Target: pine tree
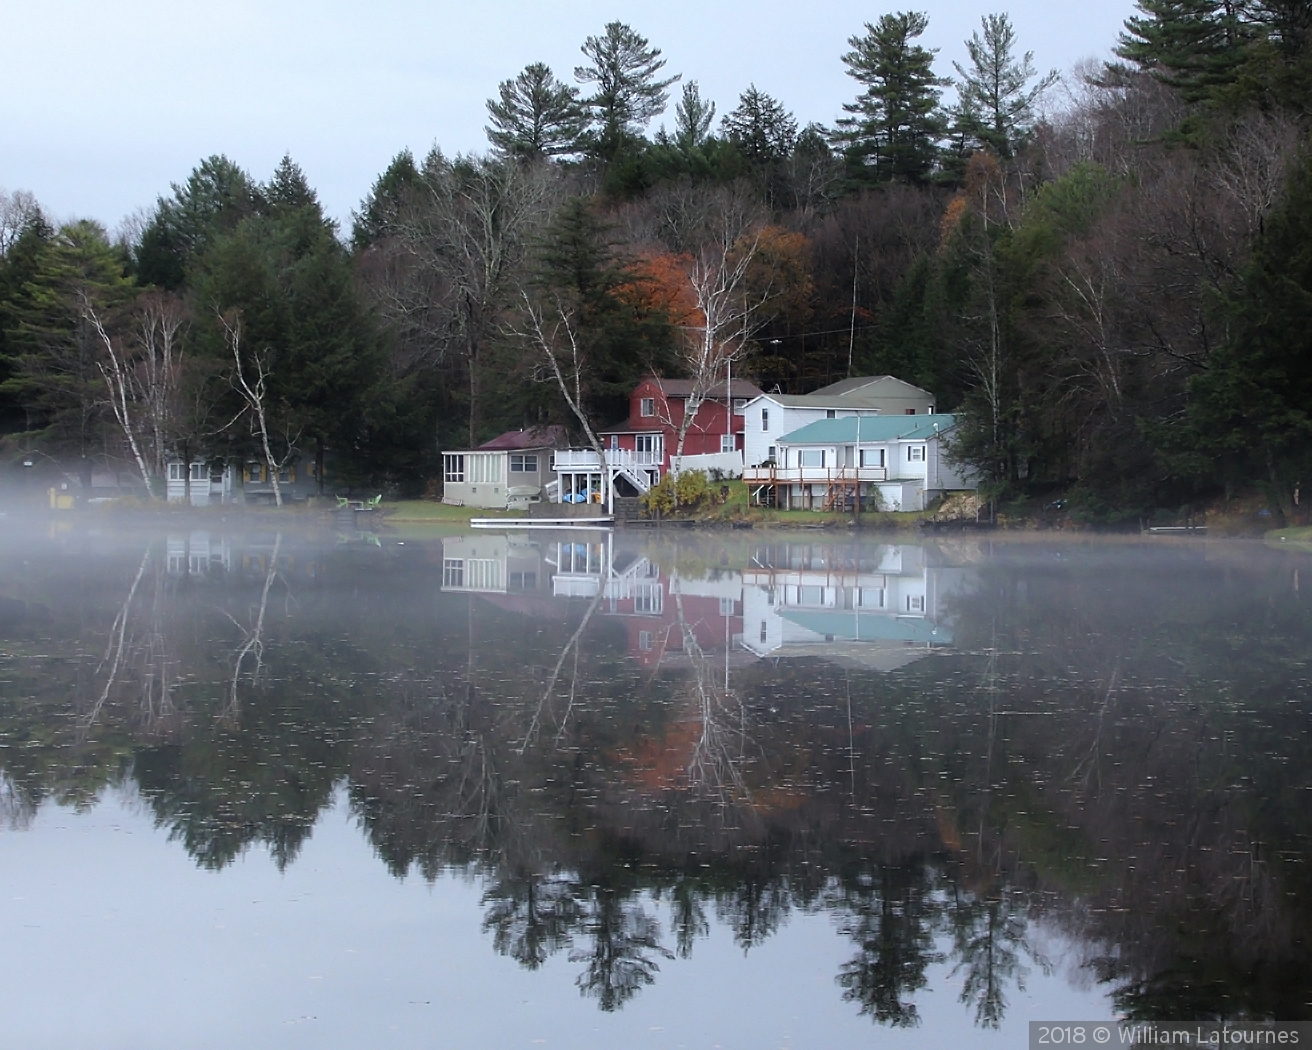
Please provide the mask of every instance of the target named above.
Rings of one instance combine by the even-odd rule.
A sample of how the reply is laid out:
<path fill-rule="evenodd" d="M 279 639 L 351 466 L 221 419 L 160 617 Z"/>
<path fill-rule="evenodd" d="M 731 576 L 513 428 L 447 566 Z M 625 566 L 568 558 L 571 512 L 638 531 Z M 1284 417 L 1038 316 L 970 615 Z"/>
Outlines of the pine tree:
<path fill-rule="evenodd" d="M 1179 90 L 1186 101 L 1199 102 L 1213 96 L 1218 89 L 1232 83 L 1243 58 L 1243 47 L 1253 38 L 1250 29 L 1239 18 L 1237 6 L 1228 0 L 1138 0 L 1137 6 L 1142 14 L 1128 18 L 1115 53 L 1151 72 L 1164 83 Z"/>
<path fill-rule="evenodd" d="M 700 148 L 706 143 L 716 110 L 715 103 L 702 98 L 698 84 L 695 80 L 684 83 L 681 100 L 676 104 L 676 120 L 673 144 L 687 155 Z"/>
<path fill-rule="evenodd" d="M 934 51 L 913 43 L 928 27 L 928 16 L 917 11 L 883 15 L 875 25 L 866 24 L 866 34 L 848 39 L 853 50 L 842 57 L 850 76 L 866 88 L 854 103 L 843 105 L 849 116 L 838 120 L 838 139 L 846 144 L 849 162 L 860 176 L 874 181 L 926 181 L 934 167 L 938 142 L 946 128 L 939 108 L 940 88 L 948 82 L 933 74 Z"/>
<path fill-rule="evenodd" d="M 586 125 L 586 119 L 575 88 L 557 80 L 549 67 L 541 62 L 528 65 L 517 77 L 500 83 L 498 99 L 489 99 L 486 103 L 491 123 L 485 130 L 494 149 L 504 157 L 528 160 L 572 154 L 578 151 L 581 137 Z"/>
<path fill-rule="evenodd" d="M 739 106 L 723 118 L 722 128 L 725 135 L 752 163 L 765 164 L 785 158 L 791 153 L 797 137 L 797 123 L 792 114 L 786 111 L 780 102 L 757 89 L 753 83 L 740 97 Z"/>
<path fill-rule="evenodd" d="M 581 49 L 591 64 L 576 67 L 575 76 L 578 82 L 595 85 L 594 93 L 583 102 L 591 113 L 593 150 L 598 157 L 608 160 L 639 138 L 650 121 L 665 110 L 668 99 L 667 89 L 681 78 L 677 75 L 662 79 L 657 76 L 665 65 L 660 49 L 651 48 L 647 39 L 625 24 L 615 21 L 606 25 L 604 35 L 588 37 Z"/>
<path fill-rule="evenodd" d="M 1034 107 L 1040 97 L 1059 77 L 1055 69 L 1031 84 L 1036 76 L 1032 52 L 1027 52 L 1018 60 L 1014 55 L 1016 36 L 1007 14 L 985 16 L 981 19 L 983 34 L 973 33 L 966 46 L 970 59 L 970 69 L 954 62 L 954 67 L 961 78 L 958 88 L 960 101 L 954 112 L 954 124 L 964 129 L 971 129 L 978 142 L 1004 158 L 1013 156 L 1032 130 L 1035 118 Z"/>

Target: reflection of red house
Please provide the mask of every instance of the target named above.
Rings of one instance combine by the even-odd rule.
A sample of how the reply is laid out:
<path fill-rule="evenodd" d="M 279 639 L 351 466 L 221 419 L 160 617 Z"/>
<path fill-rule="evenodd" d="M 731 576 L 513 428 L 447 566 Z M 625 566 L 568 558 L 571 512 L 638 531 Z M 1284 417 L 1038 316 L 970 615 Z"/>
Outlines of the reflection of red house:
<path fill-rule="evenodd" d="M 632 585 L 630 592 L 616 599 L 608 611 L 609 615 L 624 617 L 628 638 L 628 653 L 640 666 L 649 667 L 661 661 L 685 655 L 685 633 L 679 617 L 680 605 L 688 630 L 704 654 L 720 653 L 740 635 L 743 629 L 741 600 L 685 593 L 678 602 L 670 592 L 668 579 L 652 578 Z"/>
<path fill-rule="evenodd" d="M 629 418 L 621 424 L 600 431 L 601 439 L 608 447 L 627 450 L 638 455 L 640 461 L 659 467 L 662 474 L 668 471 L 693 384 L 691 380 L 671 380 L 648 376 L 631 392 Z M 743 449 L 744 420 L 741 414 L 745 402 L 763 393 L 758 387 L 747 381 L 734 379 L 729 390 L 723 381 L 715 385 L 701 404 L 685 436 L 683 455 L 694 455 L 739 451 Z"/>

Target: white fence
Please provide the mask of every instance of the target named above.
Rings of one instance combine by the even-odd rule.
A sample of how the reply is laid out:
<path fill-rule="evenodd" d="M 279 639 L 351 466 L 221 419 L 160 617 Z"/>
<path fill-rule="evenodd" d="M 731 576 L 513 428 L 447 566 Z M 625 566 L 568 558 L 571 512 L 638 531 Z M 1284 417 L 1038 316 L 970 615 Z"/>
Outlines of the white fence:
<path fill-rule="evenodd" d="M 554 455 L 554 469 L 558 472 L 589 471 L 601 471 L 601 462 L 597 453 L 591 449 L 568 449 L 557 451 Z M 657 452 L 616 449 L 606 449 L 606 458 L 609 466 L 616 469 L 648 469 L 659 466 L 661 462 L 661 454 Z"/>

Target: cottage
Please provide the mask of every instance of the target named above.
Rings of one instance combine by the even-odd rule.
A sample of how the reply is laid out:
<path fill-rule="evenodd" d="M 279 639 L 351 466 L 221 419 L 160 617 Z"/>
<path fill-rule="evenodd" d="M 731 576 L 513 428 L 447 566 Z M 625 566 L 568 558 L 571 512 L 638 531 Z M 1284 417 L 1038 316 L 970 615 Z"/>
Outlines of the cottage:
<path fill-rule="evenodd" d="M 744 478 L 757 501 L 795 509 L 854 510 L 859 496 L 862 508 L 881 507 L 892 510 L 922 510 L 930 500 L 948 491 L 976 488 L 972 475 L 953 462 L 943 440 L 957 423 L 950 413 L 914 416 L 853 416 L 819 420 L 778 438 L 775 456 L 766 464 L 745 469 Z"/>
<path fill-rule="evenodd" d="M 555 470 L 554 457 L 556 451 L 567 444 L 564 427 L 548 426 L 505 433 L 474 449 L 443 452 L 443 504 L 498 509 L 521 507 L 541 499 L 544 486 Z"/>
<path fill-rule="evenodd" d="M 841 381 L 804 395 L 762 394 L 744 405 L 743 447 L 745 463 L 751 467 L 775 459 L 777 438 L 818 420 L 863 415 L 897 416 L 934 414 L 935 398 L 928 392 L 891 375 L 867 377 L 857 377 Z"/>

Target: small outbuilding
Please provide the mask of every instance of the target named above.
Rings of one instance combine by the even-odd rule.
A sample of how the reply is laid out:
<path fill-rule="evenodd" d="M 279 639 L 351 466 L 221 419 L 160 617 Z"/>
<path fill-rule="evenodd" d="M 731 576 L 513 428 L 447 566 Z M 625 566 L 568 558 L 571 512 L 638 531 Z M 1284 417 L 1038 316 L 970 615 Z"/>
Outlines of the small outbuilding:
<path fill-rule="evenodd" d="M 443 504 L 498 509 L 521 507 L 541 500 L 544 485 L 554 478 L 554 454 L 568 444 L 565 429 L 560 426 L 547 426 L 505 433 L 473 449 L 443 451 Z"/>

